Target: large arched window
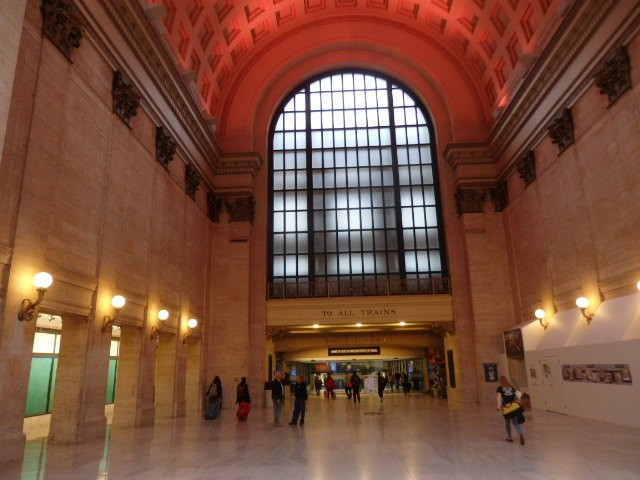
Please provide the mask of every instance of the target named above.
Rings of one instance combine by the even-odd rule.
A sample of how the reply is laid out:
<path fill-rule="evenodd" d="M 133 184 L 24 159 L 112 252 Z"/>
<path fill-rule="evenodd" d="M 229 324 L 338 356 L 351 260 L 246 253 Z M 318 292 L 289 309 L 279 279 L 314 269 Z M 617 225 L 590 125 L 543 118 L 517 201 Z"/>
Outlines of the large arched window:
<path fill-rule="evenodd" d="M 447 275 L 440 218 L 432 126 L 424 110 L 407 90 L 384 77 L 362 72 L 338 72 L 305 83 L 284 101 L 271 129 L 270 170 L 270 297 L 297 296 L 353 295 L 401 293 L 448 293 Z"/>

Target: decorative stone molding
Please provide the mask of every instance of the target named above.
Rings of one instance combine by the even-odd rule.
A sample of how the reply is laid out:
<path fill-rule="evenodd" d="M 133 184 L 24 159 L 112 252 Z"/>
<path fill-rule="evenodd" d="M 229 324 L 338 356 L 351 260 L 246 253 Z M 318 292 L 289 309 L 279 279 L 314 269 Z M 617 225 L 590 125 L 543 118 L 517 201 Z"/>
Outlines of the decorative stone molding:
<path fill-rule="evenodd" d="M 213 192 L 209 191 L 207 194 L 207 215 L 210 220 L 215 223 L 220 223 L 220 215 L 222 211 L 224 205 L 223 198 L 219 197 Z"/>
<path fill-rule="evenodd" d="M 255 212 L 255 202 L 253 197 L 246 197 L 242 198 L 230 199 L 226 200 L 226 208 L 229 213 L 229 222 L 249 222 L 253 223 Z"/>
<path fill-rule="evenodd" d="M 169 165 L 175 155 L 177 147 L 177 143 L 169 133 L 165 127 L 159 126 L 156 131 L 156 160 L 167 170 L 169 169 Z"/>
<path fill-rule="evenodd" d="M 490 193 L 491 199 L 494 205 L 494 212 L 502 212 L 508 205 L 508 186 L 506 181 L 501 181 L 495 187 L 490 189 Z"/>
<path fill-rule="evenodd" d="M 126 75 L 119 71 L 115 71 L 112 84 L 113 110 L 124 122 L 131 129 L 131 119 L 137 114 L 137 110 L 140 104 L 141 96 L 139 92 L 126 76 Z"/>
<path fill-rule="evenodd" d="M 428 328 L 434 332 L 444 337 L 448 334 L 455 335 L 455 324 L 452 320 L 447 322 L 432 322 Z"/>
<path fill-rule="evenodd" d="M 201 182 L 201 177 L 195 166 L 187 163 L 185 171 L 185 190 L 188 196 L 195 200 L 195 196 Z"/>
<path fill-rule="evenodd" d="M 526 188 L 532 183 L 536 180 L 536 172 L 535 157 L 534 152 L 530 150 L 522 154 L 518 160 L 517 165 L 517 169 L 518 173 L 524 184 L 524 188 Z"/>
<path fill-rule="evenodd" d="M 468 213 L 484 213 L 484 203 L 486 199 L 486 191 L 483 189 L 464 189 L 458 188 L 455 195 L 456 205 L 458 216 Z"/>
<path fill-rule="evenodd" d="M 62 0 L 43 0 L 40 7 L 43 18 L 42 32 L 63 54 L 71 63 L 71 52 L 73 48 L 79 48 L 82 39 L 84 34 L 83 30 L 83 26 L 77 18 L 79 16 L 70 2 Z"/>
<path fill-rule="evenodd" d="M 495 160 L 489 145 L 485 143 L 462 143 L 458 144 L 448 144 L 445 148 L 443 152 L 444 157 L 454 171 L 463 166 L 491 165 L 495 164 Z"/>
<path fill-rule="evenodd" d="M 282 337 L 288 334 L 288 330 L 284 327 L 278 326 L 266 326 L 265 328 L 265 332 L 266 338 L 268 341 L 273 339 L 274 338 Z"/>
<path fill-rule="evenodd" d="M 568 147 L 574 143 L 574 126 L 571 111 L 569 108 L 565 108 L 552 122 L 548 131 L 552 139 L 552 143 L 557 144 L 559 150 L 558 155 L 562 154 Z"/>
<path fill-rule="evenodd" d="M 612 56 L 604 62 L 596 74 L 595 79 L 596 84 L 602 94 L 606 94 L 608 98 L 610 107 L 625 92 L 631 88 L 631 75 L 630 77 L 631 64 L 629 55 L 626 46 L 623 45 L 616 49 Z"/>

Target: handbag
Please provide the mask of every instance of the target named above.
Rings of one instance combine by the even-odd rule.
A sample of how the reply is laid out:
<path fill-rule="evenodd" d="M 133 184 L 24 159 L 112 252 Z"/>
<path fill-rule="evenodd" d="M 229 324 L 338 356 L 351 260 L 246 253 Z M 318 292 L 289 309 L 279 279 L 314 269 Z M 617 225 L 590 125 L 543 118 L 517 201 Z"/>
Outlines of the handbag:
<path fill-rule="evenodd" d="M 526 419 L 523 412 L 519 412 L 516 417 L 516 423 L 519 424 L 524 424 L 526 421 Z"/>
<path fill-rule="evenodd" d="M 524 412 L 524 410 L 520 404 L 516 401 L 513 402 L 504 404 L 503 404 L 502 408 L 502 412 L 503 416 L 510 417 L 514 416 L 521 412 Z"/>

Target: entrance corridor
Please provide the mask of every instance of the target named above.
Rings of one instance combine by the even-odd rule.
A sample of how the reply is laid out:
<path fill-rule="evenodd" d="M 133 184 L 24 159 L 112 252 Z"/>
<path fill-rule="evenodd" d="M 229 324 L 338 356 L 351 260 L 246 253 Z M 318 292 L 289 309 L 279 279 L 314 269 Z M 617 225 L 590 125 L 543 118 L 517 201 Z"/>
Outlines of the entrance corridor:
<path fill-rule="evenodd" d="M 254 408 L 246 423 L 237 423 L 234 408 L 224 407 L 218 419 L 209 421 L 197 417 L 157 420 L 154 427 L 126 430 L 114 429 L 107 433 L 107 441 L 74 446 L 47 445 L 46 439 L 27 441 L 24 464 L 11 467 L 0 466 L 0 478 L 62 480 L 124 479 L 293 480 L 337 480 L 510 479 L 640 479 L 640 430 L 534 410 L 528 413 L 524 428 L 526 444 L 506 443 L 502 418 L 492 406 L 449 406 L 447 402 L 419 393 L 406 395 L 385 393 L 384 403 L 364 393 L 361 404 L 354 404 L 342 394 L 334 401 L 311 395 L 308 402 L 309 411 L 304 426 L 288 426 L 293 401 L 287 399 L 282 418 L 283 427 L 273 427 L 272 408 Z"/>

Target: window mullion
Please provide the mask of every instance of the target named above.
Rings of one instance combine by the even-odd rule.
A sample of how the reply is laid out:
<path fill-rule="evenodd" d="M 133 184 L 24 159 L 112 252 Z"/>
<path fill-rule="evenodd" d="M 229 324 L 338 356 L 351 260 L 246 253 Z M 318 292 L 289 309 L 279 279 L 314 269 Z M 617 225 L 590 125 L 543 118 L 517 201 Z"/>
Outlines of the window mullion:
<path fill-rule="evenodd" d="M 402 216 L 400 192 L 399 165 L 397 151 L 398 146 L 397 144 L 396 129 L 393 104 L 392 85 L 387 82 L 387 92 L 389 116 L 391 144 L 394 148 L 391 148 L 394 200 L 395 208 L 397 244 L 399 268 L 400 272 L 400 278 L 406 279 L 406 269 L 404 247 L 404 238 L 402 220 Z"/>

